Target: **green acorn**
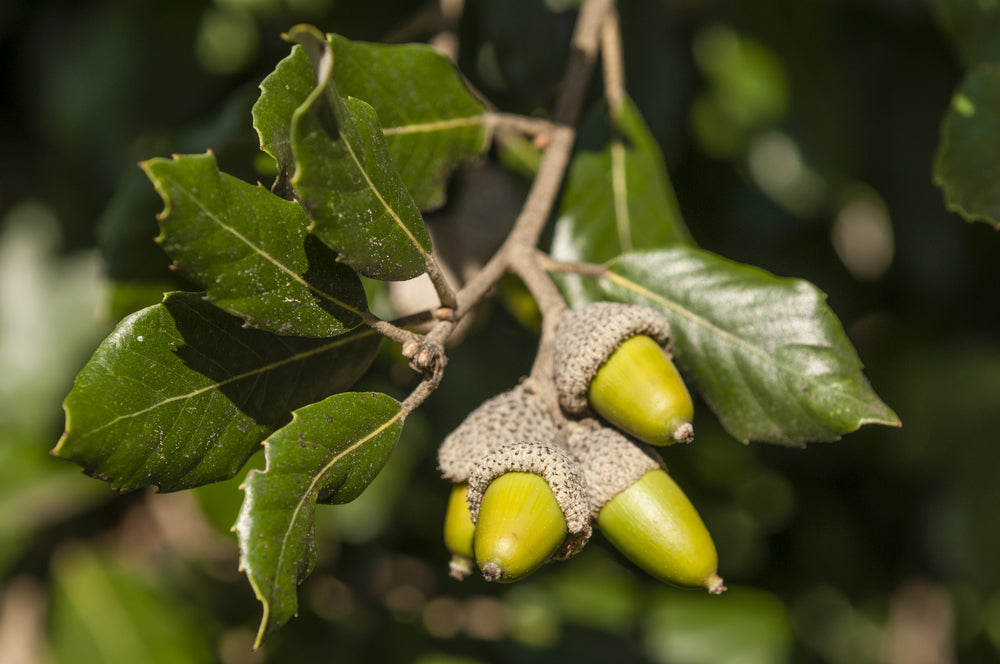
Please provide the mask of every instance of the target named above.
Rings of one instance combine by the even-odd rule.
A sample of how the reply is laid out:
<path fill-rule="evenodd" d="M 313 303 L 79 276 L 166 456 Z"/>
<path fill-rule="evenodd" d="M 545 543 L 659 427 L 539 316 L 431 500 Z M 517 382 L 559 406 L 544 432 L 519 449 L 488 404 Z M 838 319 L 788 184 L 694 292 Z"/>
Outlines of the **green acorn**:
<path fill-rule="evenodd" d="M 480 505 L 475 535 L 476 562 L 487 580 L 509 582 L 525 577 L 550 559 L 566 539 L 567 527 L 565 518 L 548 483 L 538 475 L 522 472 L 508 472 L 493 480 L 485 491 Z"/>
<path fill-rule="evenodd" d="M 558 325 L 554 343 L 555 381 L 561 407 L 569 413 L 577 415 L 585 414 L 589 408 L 617 428 L 646 443 L 660 446 L 693 440 L 693 401 L 666 348 L 670 340 L 670 325 L 663 316 L 647 307 L 601 301 L 566 313 Z"/>
<path fill-rule="evenodd" d="M 473 548 L 473 542 L 475 527 L 468 507 L 467 496 L 468 482 L 453 485 L 446 511 L 444 530 L 444 539 L 446 548 L 452 555 L 450 563 L 450 575 L 454 578 L 461 580 L 472 571 L 474 561 Z"/>
<path fill-rule="evenodd" d="M 555 439 L 557 429 L 551 418 L 535 397 L 531 381 L 525 382 L 488 400 L 475 409 L 442 443 L 438 451 L 438 462 L 443 476 L 456 483 L 451 492 L 445 517 L 444 534 L 446 547 L 452 555 L 450 562 L 450 576 L 460 580 L 471 572 L 474 564 L 473 547 L 474 526 L 467 502 L 468 480 L 478 460 L 504 445 L 535 438 Z"/>
<path fill-rule="evenodd" d="M 474 548 L 476 563 L 487 581 L 512 582 L 525 577 L 551 559 L 566 559 L 580 550 L 591 534 L 589 506 L 584 480 L 575 459 L 562 449 L 544 442 L 524 442 L 505 446 L 481 459 L 469 480 L 468 502 L 475 525 Z"/>
<path fill-rule="evenodd" d="M 688 498 L 668 474 L 655 451 L 629 440 L 616 430 L 602 427 L 592 420 L 574 424 L 569 436 L 569 449 L 580 461 L 587 479 L 591 510 L 601 531 L 612 544 L 635 564 L 655 577 L 672 584 L 689 587 L 703 587 L 715 595 L 726 590 L 717 572 L 718 556 L 714 543 L 703 522 Z"/>

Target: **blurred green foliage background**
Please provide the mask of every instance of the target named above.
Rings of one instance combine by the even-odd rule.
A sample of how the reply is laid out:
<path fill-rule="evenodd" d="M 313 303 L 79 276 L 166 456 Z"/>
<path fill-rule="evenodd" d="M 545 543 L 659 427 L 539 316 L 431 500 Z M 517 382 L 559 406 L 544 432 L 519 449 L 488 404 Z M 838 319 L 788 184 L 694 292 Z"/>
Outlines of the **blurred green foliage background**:
<path fill-rule="evenodd" d="M 970 45 L 948 40 L 932 6 L 919 0 L 621 1 L 628 88 L 663 148 L 689 228 L 702 247 L 782 275 L 806 277 L 828 293 L 878 392 L 903 420 L 902 430 L 871 428 L 803 450 L 741 445 L 725 435 L 703 403 L 697 413 L 698 442 L 665 457 L 715 535 L 729 592 L 719 598 L 667 588 L 638 572 L 597 538 L 579 557 L 510 587 L 449 579 L 440 529 L 448 489 L 435 472 L 434 446 L 479 402 L 513 384 L 529 369 L 536 338 L 512 289 L 486 311 L 455 350 L 440 391 L 410 420 L 389 466 L 358 502 L 317 510 L 321 563 L 300 590 L 301 615 L 257 652 L 250 651 L 260 608 L 238 570 L 232 524 L 240 502 L 239 479 L 180 494 L 115 494 L 47 453 L 63 429 L 60 403 L 78 369 L 119 317 L 179 285 L 152 239 L 160 202 L 135 163 L 151 156 L 213 149 L 227 172 L 269 182 L 248 116 L 258 83 L 288 50 L 279 33 L 303 20 L 357 40 L 426 40 L 438 29 L 424 2 L 323 0 L 9 0 L 0 7 L 0 662 L 157 662 L 370 661 L 442 664 L 485 662 L 868 663 L 992 662 L 1000 656 L 1000 445 L 1000 304 L 995 289 L 1000 240 L 993 230 L 948 213 L 930 178 L 941 118 L 963 73 Z M 575 3 L 567 0 L 469 0 L 457 28 L 461 71 L 501 109 L 533 115 L 550 105 L 565 62 Z M 389 347 L 363 386 L 404 395 L 413 381 Z M 526 182 L 503 189 L 513 211 Z M 584 121 L 581 144 L 591 140 L 594 113 Z"/>

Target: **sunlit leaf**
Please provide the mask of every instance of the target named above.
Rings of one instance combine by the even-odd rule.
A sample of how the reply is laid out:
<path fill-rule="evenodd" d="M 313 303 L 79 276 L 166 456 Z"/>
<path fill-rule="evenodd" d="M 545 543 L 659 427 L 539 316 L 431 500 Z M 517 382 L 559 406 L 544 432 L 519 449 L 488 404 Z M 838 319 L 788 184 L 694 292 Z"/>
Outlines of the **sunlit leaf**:
<path fill-rule="evenodd" d="M 293 410 L 349 387 L 367 367 L 376 352 L 380 337 L 366 328 L 328 339 L 285 337 L 242 327 L 242 321 L 203 301 L 199 294 L 177 293 L 168 295 L 162 303 L 137 312 L 122 321 L 77 376 L 72 389 L 64 403 L 66 430 L 53 453 L 81 465 L 88 474 L 108 481 L 123 492 L 152 484 L 166 491 L 184 489 L 233 476 L 269 433 L 287 424 Z"/>
<path fill-rule="evenodd" d="M 311 572 L 316 560 L 314 520 L 316 503 L 346 503 L 359 496 L 386 463 L 400 435 L 404 418 L 400 403 L 381 393 L 342 393 L 296 411 L 291 423 L 274 433 L 265 443 L 266 470 L 250 472 L 244 485 L 245 497 L 235 529 L 239 537 L 241 553 L 240 563 L 263 606 L 263 616 L 258 635 L 258 645 L 265 634 L 287 622 L 297 611 L 297 586 Z"/>
<path fill-rule="evenodd" d="M 200 155 L 176 155 L 171 159 L 157 158 L 141 163 L 165 203 L 159 217 L 161 234 L 157 239 L 180 268 L 206 288 L 208 301 L 244 319 L 249 326 L 277 333 L 319 337 L 340 334 L 361 324 L 360 314 L 366 307 L 365 293 L 356 272 L 336 261 L 336 254 L 308 233 L 309 219 L 297 203 L 289 202 L 264 189 L 220 172 L 212 153 Z"/>
<path fill-rule="evenodd" d="M 668 249 L 627 254 L 609 263 L 610 274 L 599 283 L 607 299 L 649 306 L 662 312 L 671 323 L 677 362 L 696 386 L 729 433 L 741 441 L 759 441 L 790 445 L 833 440 L 865 424 L 899 425 L 897 416 L 878 398 L 863 375 L 857 354 L 819 289 L 802 280 L 776 277 L 762 270 L 730 261 L 705 251 L 683 246 Z"/>
<path fill-rule="evenodd" d="M 385 280 L 404 280 L 423 274 L 431 248 L 430 239 L 420 213 L 393 165 L 374 109 L 362 100 L 341 96 L 333 79 L 333 54 L 331 46 L 315 28 L 298 25 L 287 37 L 300 43 L 315 68 L 317 82 L 314 90 L 292 116 L 291 136 L 295 167 L 291 182 L 297 198 L 314 222 L 311 230 L 323 241 L 338 251 L 341 260 L 368 277 Z"/>
<path fill-rule="evenodd" d="M 942 188 L 948 209 L 958 213 L 968 221 L 982 221 L 1000 228 L 1000 152 L 986 147 L 1000 145 L 1000 64 L 978 66 L 972 70 L 953 98 L 951 106 L 944 119 L 941 141 L 935 162 L 934 181 Z"/>
<path fill-rule="evenodd" d="M 599 152 L 586 151 L 578 153 L 573 159 L 562 198 L 552 245 L 552 256 L 560 260 L 602 263 L 624 252 L 662 247 L 691 241 L 681 215 L 660 149 L 633 103 L 628 99 L 613 116 L 614 133 L 607 147 Z M 581 304 L 591 300 L 581 279 L 573 275 L 562 275 L 562 286 L 572 304 Z"/>
<path fill-rule="evenodd" d="M 482 153 L 488 145 L 489 133 L 485 108 L 469 91 L 452 65 L 430 47 L 418 44 L 388 45 L 349 40 L 336 35 L 329 35 L 333 53 L 333 80 L 341 96 L 364 100 L 377 112 L 392 160 L 408 190 L 420 208 L 431 209 L 444 204 L 446 180 L 455 169 Z M 315 86 L 315 75 L 308 57 L 301 47 L 295 46 L 292 51 L 261 84 L 261 97 L 253 109 L 254 123 L 264 148 L 279 164 L 278 191 L 289 192 L 287 184 L 294 170 L 289 120 L 296 108 L 304 102 Z"/>

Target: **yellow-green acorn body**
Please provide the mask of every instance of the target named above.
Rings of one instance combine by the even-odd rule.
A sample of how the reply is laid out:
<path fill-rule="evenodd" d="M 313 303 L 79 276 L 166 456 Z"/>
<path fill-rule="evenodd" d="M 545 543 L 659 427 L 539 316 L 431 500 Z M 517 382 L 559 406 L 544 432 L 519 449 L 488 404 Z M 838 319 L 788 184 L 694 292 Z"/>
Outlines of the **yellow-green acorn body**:
<path fill-rule="evenodd" d="M 714 543 L 698 513 L 681 489 L 664 470 L 650 470 L 637 481 L 607 502 L 601 509 L 597 518 L 598 528 L 612 544 L 635 564 L 661 580 L 681 586 L 706 588 L 715 594 L 725 590 L 717 573 L 718 557 Z"/>
<path fill-rule="evenodd" d="M 527 439 L 553 439 L 556 435 L 556 427 L 549 414 L 536 398 L 533 384 L 528 380 L 519 385 L 486 401 L 468 415 L 464 421 L 444 439 L 438 450 L 438 463 L 443 476 L 455 483 L 451 492 L 445 517 L 444 533 L 445 545 L 452 554 L 450 562 L 450 576 L 460 580 L 474 569 L 475 561 L 473 546 L 475 527 L 467 496 L 470 476 L 481 460 L 505 445 L 518 443 Z"/>
<path fill-rule="evenodd" d="M 550 559 L 564 541 L 567 534 L 566 521 L 549 485 L 541 476 L 525 472 L 508 472 L 493 480 L 483 495 L 475 529 L 475 561 L 488 580 L 506 582 L 515 581 L 528 575 Z"/>
<path fill-rule="evenodd" d="M 568 430 L 568 449 L 578 459 L 586 477 L 591 512 L 605 537 L 634 563 L 658 579 L 680 586 L 703 587 L 716 594 L 725 590 L 717 571 L 718 557 L 714 543 L 698 513 L 684 493 L 667 473 L 659 456 L 653 448 L 634 442 L 618 431 L 591 419 L 572 423 Z"/>
<path fill-rule="evenodd" d="M 568 413 L 581 416 L 591 410 L 616 427 L 643 442 L 660 446 L 693 440 L 693 401 L 667 350 L 670 340 L 670 324 L 663 315 L 648 307 L 609 302 L 599 302 L 565 313 L 557 326 L 554 344 L 554 377 L 560 405 Z"/>
<path fill-rule="evenodd" d="M 590 510 L 585 481 L 576 459 L 565 450 L 542 441 L 527 441 L 504 446 L 480 459 L 469 479 L 468 504 L 475 525 L 474 550 L 476 562 L 486 581 L 512 582 L 525 577 L 550 560 L 569 558 L 581 549 L 591 534 Z"/>
<path fill-rule="evenodd" d="M 446 511 L 444 530 L 444 536 L 445 546 L 452 555 L 450 563 L 450 575 L 460 580 L 472 571 L 474 560 L 473 545 L 475 528 L 468 505 L 467 498 L 468 482 L 453 485 Z"/>
<path fill-rule="evenodd" d="M 682 378 L 665 350 L 653 339 L 646 335 L 636 335 L 626 340 L 597 371 L 589 386 L 588 399 L 593 410 L 610 423 L 640 440 L 656 445 L 668 445 L 686 436 L 693 416 L 693 402 Z"/>

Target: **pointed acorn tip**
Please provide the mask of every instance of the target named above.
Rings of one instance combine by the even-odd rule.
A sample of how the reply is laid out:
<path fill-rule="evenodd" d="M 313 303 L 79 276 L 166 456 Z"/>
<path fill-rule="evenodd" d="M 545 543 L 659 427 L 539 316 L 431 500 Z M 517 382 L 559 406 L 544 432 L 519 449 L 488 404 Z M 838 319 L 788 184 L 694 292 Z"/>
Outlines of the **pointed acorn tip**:
<path fill-rule="evenodd" d="M 727 587 L 724 585 L 723 580 L 718 574 L 712 574 L 706 582 L 706 586 L 710 594 L 717 595 L 721 594 L 727 590 Z"/>
<path fill-rule="evenodd" d="M 482 573 L 485 580 L 492 582 L 500 580 L 502 576 L 502 570 L 495 562 L 487 562 L 482 568 Z"/>
<path fill-rule="evenodd" d="M 679 443 L 691 443 L 694 439 L 694 434 L 693 425 L 690 423 L 684 423 L 676 429 L 673 435 L 674 440 Z"/>

